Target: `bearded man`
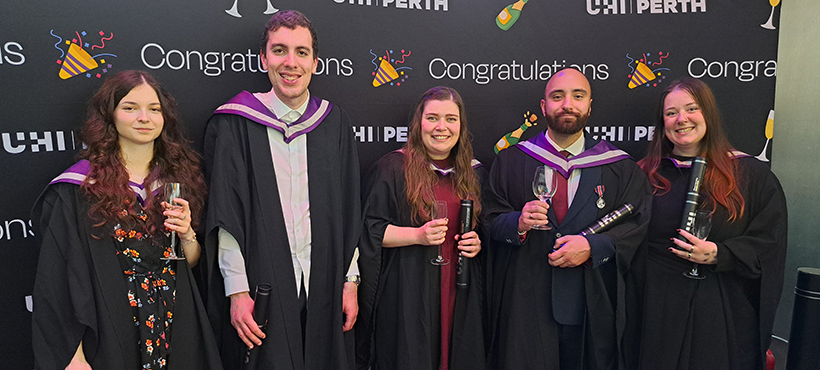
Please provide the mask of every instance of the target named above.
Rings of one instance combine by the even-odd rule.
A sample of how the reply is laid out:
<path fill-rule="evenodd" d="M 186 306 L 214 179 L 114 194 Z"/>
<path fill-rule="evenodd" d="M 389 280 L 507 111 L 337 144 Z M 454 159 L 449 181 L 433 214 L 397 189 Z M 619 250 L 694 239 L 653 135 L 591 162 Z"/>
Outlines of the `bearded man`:
<path fill-rule="evenodd" d="M 488 369 L 613 369 L 617 367 L 618 342 L 624 319 L 622 312 L 623 274 L 647 230 L 652 192 L 646 177 L 629 155 L 605 141 L 593 140 L 584 130 L 591 111 L 591 89 L 588 79 L 576 69 L 568 68 L 558 72 L 548 81 L 541 107 L 549 127 L 546 131 L 499 153 L 491 169 L 490 188 L 485 194 L 486 206 L 484 225 L 490 225 L 489 265 L 490 329 L 491 340 Z M 557 190 L 550 203 L 536 199 L 531 181 L 540 165 L 552 168 L 557 179 Z M 627 203 L 635 207 L 632 216 L 602 233 L 584 236 L 577 235 L 603 216 Z"/>

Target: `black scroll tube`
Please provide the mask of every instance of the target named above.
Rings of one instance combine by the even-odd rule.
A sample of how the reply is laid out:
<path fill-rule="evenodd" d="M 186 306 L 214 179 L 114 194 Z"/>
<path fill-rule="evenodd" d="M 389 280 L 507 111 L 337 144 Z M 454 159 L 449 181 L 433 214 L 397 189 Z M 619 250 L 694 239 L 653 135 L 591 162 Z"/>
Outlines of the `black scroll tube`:
<path fill-rule="evenodd" d="M 692 162 L 690 180 L 687 189 L 687 193 L 681 220 L 680 228 L 692 234 L 700 195 L 700 191 L 704 177 L 707 160 L 702 157 L 695 157 Z M 688 243 L 687 239 L 679 234 L 675 237 L 680 240 Z M 675 249 L 684 250 L 673 243 Z"/>
<path fill-rule="evenodd" d="M 473 227 L 472 217 L 473 215 L 473 200 L 463 199 L 461 202 L 459 218 L 459 235 L 463 236 L 466 233 L 472 231 Z M 457 271 L 456 284 L 458 288 L 468 288 L 469 276 L 469 261 L 459 253 Z"/>
<path fill-rule="evenodd" d="M 629 202 L 604 216 L 593 224 L 577 235 L 583 236 L 595 234 L 602 232 L 625 219 L 634 212 L 634 207 Z M 554 251 L 559 249 L 563 244 L 553 250 Z"/>
<path fill-rule="evenodd" d="M 270 296 L 272 289 L 272 285 L 265 283 L 260 283 L 256 289 L 255 301 L 252 315 L 259 328 L 264 333 L 266 328 L 268 308 L 270 300 Z M 244 359 L 243 370 L 256 370 L 259 354 L 258 345 L 252 349 L 247 349 L 245 358 Z"/>

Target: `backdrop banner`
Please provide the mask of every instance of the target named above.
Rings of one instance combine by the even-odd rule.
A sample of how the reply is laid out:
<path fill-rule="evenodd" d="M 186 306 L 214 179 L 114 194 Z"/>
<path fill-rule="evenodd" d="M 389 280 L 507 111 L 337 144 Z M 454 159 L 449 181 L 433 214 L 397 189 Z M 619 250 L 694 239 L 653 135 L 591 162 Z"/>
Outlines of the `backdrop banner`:
<path fill-rule="evenodd" d="M 439 84 L 457 89 L 464 99 L 477 159 L 490 166 L 497 150 L 543 130 L 547 126 L 539 108 L 546 81 L 558 70 L 569 66 L 581 70 L 590 80 L 594 100 L 587 130 L 592 136 L 606 139 L 640 160 L 652 136 L 658 97 L 671 81 L 683 77 L 701 78 L 713 89 L 724 119 L 727 134 L 735 148 L 766 161 L 770 159 L 780 0 L 293 0 L 65 1 L 3 1 L 0 5 L 0 138 L 0 336 L 0 356 L 3 369 L 32 369 L 31 330 L 31 298 L 37 261 L 30 212 L 33 203 L 47 183 L 71 164 L 82 145 L 78 135 L 88 99 L 107 77 L 126 69 L 143 69 L 155 75 L 178 101 L 188 136 L 201 148 L 206 123 L 213 110 L 241 91 L 269 91 L 271 86 L 258 54 L 265 23 L 279 9 L 298 9 L 314 22 L 319 41 L 318 68 L 310 86 L 310 93 L 341 105 L 352 117 L 363 172 L 382 155 L 401 146 L 407 139 L 410 110 L 424 91 Z"/>

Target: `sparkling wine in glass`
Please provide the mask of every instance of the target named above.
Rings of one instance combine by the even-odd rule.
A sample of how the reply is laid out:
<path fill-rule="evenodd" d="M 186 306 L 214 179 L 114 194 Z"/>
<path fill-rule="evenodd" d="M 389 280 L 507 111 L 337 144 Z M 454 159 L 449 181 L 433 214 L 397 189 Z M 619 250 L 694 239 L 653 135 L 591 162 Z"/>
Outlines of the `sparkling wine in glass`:
<path fill-rule="evenodd" d="M 545 202 L 549 202 L 556 191 L 557 187 L 557 179 L 554 170 L 548 166 L 545 165 L 536 167 L 536 169 L 532 185 L 534 195 L 540 200 Z M 536 225 L 531 228 L 538 230 L 550 230 L 552 229 L 549 225 L 541 226 Z"/>
<path fill-rule="evenodd" d="M 767 151 L 768 145 L 773 136 L 774 112 L 774 110 L 770 110 L 766 123 L 765 130 L 765 135 L 767 139 L 766 143 L 762 151 L 759 156 L 754 157 L 761 161 L 768 162 L 770 161 L 767 157 Z"/>
<path fill-rule="evenodd" d="M 447 219 L 447 201 L 436 201 L 435 206 L 433 210 L 434 211 L 432 217 L 434 219 Z M 450 262 L 450 260 L 443 257 L 442 254 L 442 246 L 440 243 L 438 246 L 438 253 L 437 257 L 431 260 L 431 264 L 439 266 L 442 265 L 448 265 Z"/>
<path fill-rule="evenodd" d="M 769 0 L 770 5 L 772 6 L 772 10 L 771 11 L 770 16 L 766 23 L 762 24 L 761 27 L 768 29 L 769 29 L 773 30 L 777 28 L 773 25 L 773 14 L 776 6 L 780 4 L 780 0 Z"/>
<path fill-rule="evenodd" d="M 181 183 L 166 183 L 163 188 L 163 200 L 171 206 L 171 208 L 177 210 L 182 208 L 173 199 L 181 197 Z M 180 254 L 177 254 L 178 245 L 177 240 L 177 236 L 175 231 L 171 231 L 170 238 L 170 254 L 166 257 L 162 257 L 161 260 L 181 260 L 186 259 L 182 255 L 183 252 L 180 249 Z"/>
<path fill-rule="evenodd" d="M 697 210 L 696 212 L 693 230 L 692 229 L 692 234 L 699 239 L 706 240 L 707 237 L 711 230 L 712 222 L 712 215 L 711 211 L 705 210 Z M 698 273 L 699 264 L 694 262 L 693 268 L 689 271 L 683 273 L 684 276 L 694 279 L 703 279 L 706 277 Z"/>

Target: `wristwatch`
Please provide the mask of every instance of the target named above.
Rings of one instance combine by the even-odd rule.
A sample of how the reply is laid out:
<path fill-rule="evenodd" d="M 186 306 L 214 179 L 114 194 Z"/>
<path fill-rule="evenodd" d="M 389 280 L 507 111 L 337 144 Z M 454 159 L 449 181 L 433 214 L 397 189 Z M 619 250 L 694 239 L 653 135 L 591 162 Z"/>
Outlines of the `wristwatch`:
<path fill-rule="evenodd" d="M 360 284 L 361 280 L 360 275 L 351 275 L 346 277 L 344 281 L 347 282 L 352 282 L 356 284 L 357 286 Z"/>

